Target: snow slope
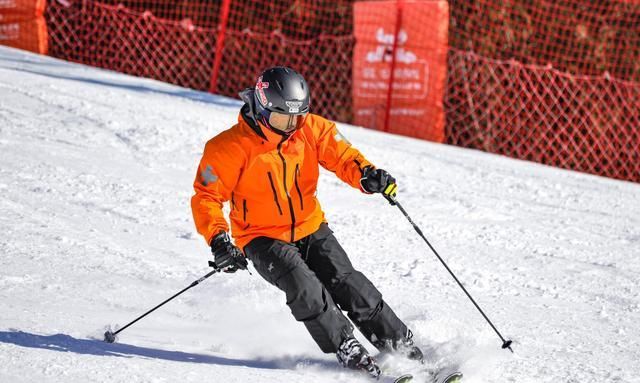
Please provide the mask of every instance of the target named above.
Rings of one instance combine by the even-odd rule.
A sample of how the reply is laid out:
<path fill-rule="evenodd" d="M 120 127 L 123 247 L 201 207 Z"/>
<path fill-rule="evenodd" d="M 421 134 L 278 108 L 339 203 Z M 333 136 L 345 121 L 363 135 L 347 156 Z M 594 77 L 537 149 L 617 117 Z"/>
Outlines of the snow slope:
<path fill-rule="evenodd" d="M 194 230 L 189 206 L 192 179 L 205 141 L 236 121 L 239 102 L 145 79 L 135 78 L 0 47 L 0 382 L 368 382 L 337 367 L 333 356 L 320 353 L 302 325 L 292 319 L 282 294 L 255 274 L 215 275 L 123 332 L 115 345 L 101 342 L 106 327 L 123 325 L 207 273 L 208 248 Z M 461 364 L 469 382 L 640 382 L 640 185 L 571 172 L 482 153 L 341 125 L 342 132 L 377 165 L 386 168 L 400 181 L 400 201 L 503 334 L 514 339 L 515 355 L 500 349 L 500 341 L 402 215 L 379 196 L 362 195 L 324 171 L 318 193 L 332 228 L 358 268 L 372 279 L 428 352 L 431 365 Z"/>

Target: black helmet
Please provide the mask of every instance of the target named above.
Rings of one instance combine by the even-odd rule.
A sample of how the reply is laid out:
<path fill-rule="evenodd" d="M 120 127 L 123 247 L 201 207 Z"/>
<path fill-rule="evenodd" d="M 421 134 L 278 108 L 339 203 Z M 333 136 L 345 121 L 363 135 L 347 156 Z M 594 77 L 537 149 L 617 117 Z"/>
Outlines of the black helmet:
<path fill-rule="evenodd" d="M 260 75 L 257 81 L 254 94 L 256 109 L 256 118 L 270 128 L 282 133 L 290 133 L 298 127 L 309 111 L 310 97 L 309 88 L 303 76 L 292 69 L 287 67 L 274 67 L 266 70 Z"/>

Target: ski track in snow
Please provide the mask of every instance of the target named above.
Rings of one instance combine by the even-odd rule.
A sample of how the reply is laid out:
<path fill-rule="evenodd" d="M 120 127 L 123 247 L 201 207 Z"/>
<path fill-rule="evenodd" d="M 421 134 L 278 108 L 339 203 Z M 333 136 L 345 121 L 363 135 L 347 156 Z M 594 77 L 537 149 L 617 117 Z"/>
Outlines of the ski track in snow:
<path fill-rule="evenodd" d="M 302 325 L 292 319 L 282 295 L 255 274 L 215 275 L 123 332 L 115 345 L 101 342 L 106 328 L 122 326 L 207 273 L 208 249 L 193 227 L 189 203 L 193 178 L 205 141 L 237 121 L 238 101 L 0 47 L 0 302 L 0 382 L 199 382 L 203 380 L 233 382 L 366 382 L 370 380 L 338 368 L 333 356 L 320 353 Z M 428 354 L 430 367 L 459 363 L 469 382 L 640 382 L 640 285 L 640 185 L 562 170 L 493 155 L 386 134 L 341 124 L 339 129 L 374 163 L 390 171 L 399 181 L 401 203 L 504 336 L 514 340 L 515 355 L 501 350 L 498 338 L 398 210 L 378 196 L 361 195 L 324 170 L 318 193 L 331 227 L 356 266 L 376 284 Z"/>

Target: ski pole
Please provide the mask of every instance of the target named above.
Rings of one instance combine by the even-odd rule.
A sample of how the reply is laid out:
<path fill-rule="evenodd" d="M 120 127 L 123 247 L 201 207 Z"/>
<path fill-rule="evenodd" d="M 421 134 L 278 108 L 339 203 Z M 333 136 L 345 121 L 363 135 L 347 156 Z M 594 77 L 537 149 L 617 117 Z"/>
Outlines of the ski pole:
<path fill-rule="evenodd" d="M 115 332 L 109 330 L 104 333 L 104 341 L 110 343 L 114 343 L 116 339 L 116 335 L 135 323 L 157 309 L 175 298 L 191 288 L 197 285 L 203 281 L 219 271 L 219 269 L 214 269 L 202 277 L 195 281 L 185 288 L 171 297 L 161 303 L 137 318 L 122 328 Z"/>
<path fill-rule="evenodd" d="M 426 243 L 453 278 L 489 324 L 499 337 L 503 343 L 502 345 L 502 349 L 508 349 L 513 353 L 511 346 L 513 340 L 505 340 L 505 339 L 483 311 L 469 293 L 436 250 L 427 239 L 419 227 L 415 224 L 406 211 L 394 196 L 389 196 L 382 194 L 392 206 L 397 206 L 413 227 Z"/>

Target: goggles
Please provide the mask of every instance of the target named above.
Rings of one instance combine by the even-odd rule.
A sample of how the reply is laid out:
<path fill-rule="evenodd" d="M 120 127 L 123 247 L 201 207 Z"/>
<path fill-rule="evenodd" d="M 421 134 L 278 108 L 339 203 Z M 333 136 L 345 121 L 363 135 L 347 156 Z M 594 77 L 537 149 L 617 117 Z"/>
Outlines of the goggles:
<path fill-rule="evenodd" d="M 266 119 L 270 127 L 279 131 L 286 133 L 290 133 L 297 129 L 301 127 L 308 113 L 298 114 L 287 114 L 270 111 L 268 114 L 268 119 Z"/>

